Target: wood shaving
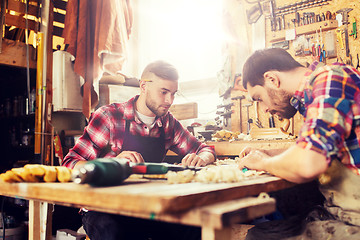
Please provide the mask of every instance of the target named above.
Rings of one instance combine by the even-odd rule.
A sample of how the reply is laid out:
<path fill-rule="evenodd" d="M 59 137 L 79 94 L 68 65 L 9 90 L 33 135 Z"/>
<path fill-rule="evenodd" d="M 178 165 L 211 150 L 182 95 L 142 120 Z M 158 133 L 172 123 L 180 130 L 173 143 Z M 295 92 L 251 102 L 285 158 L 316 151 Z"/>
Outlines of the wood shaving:
<path fill-rule="evenodd" d="M 200 182 L 205 183 L 228 183 L 239 182 L 243 180 L 259 176 L 265 174 L 265 171 L 248 170 L 244 172 L 237 167 L 238 165 L 237 163 L 239 159 L 231 160 L 233 159 L 227 159 L 225 160 L 217 160 L 214 165 L 210 165 L 201 170 L 197 172 L 189 170 L 182 171 L 178 172 L 174 172 L 170 171 L 167 174 L 168 183 L 172 184 L 179 183 Z"/>

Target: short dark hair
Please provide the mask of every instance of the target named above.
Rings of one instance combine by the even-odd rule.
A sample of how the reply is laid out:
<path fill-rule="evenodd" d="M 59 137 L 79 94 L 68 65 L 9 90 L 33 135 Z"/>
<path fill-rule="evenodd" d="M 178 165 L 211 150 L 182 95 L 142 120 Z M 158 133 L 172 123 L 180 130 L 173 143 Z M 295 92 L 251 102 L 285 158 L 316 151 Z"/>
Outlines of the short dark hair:
<path fill-rule="evenodd" d="M 253 53 L 246 61 L 243 67 L 243 76 L 242 78 L 243 82 L 243 86 L 246 90 L 248 82 L 252 87 L 256 85 L 264 86 L 264 73 L 271 70 L 282 71 L 286 72 L 294 69 L 303 66 L 294 59 L 286 50 L 279 48 L 268 48 L 266 49 L 258 50 Z"/>
<path fill-rule="evenodd" d="M 179 77 L 177 69 L 172 65 L 164 61 L 160 60 L 158 60 L 147 65 L 144 70 L 142 74 L 141 79 L 144 79 L 149 78 L 149 75 L 154 74 L 158 77 L 162 78 L 163 79 L 177 81 Z"/>

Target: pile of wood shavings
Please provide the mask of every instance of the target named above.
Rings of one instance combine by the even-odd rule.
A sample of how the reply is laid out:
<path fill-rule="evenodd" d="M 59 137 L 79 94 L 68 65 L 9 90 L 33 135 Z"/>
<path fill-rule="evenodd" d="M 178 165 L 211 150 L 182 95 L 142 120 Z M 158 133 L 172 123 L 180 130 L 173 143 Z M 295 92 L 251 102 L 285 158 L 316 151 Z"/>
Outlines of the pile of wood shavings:
<path fill-rule="evenodd" d="M 229 159 L 224 160 L 217 160 L 214 165 L 210 165 L 203 169 L 197 172 L 189 170 L 182 171 L 178 172 L 173 172 L 171 171 L 167 173 L 167 182 L 171 184 L 186 183 L 192 182 L 213 183 L 228 183 L 239 182 L 245 179 L 247 179 L 265 174 L 265 171 L 248 170 L 244 172 L 238 168 L 238 159 L 233 160 Z"/>

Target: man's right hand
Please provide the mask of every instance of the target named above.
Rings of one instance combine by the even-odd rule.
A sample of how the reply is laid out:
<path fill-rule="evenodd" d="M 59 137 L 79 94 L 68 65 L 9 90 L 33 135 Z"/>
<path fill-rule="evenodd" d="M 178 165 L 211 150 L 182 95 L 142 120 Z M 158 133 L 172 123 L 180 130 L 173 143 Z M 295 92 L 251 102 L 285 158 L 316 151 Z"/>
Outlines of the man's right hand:
<path fill-rule="evenodd" d="M 136 163 L 140 163 L 144 162 L 144 160 L 141 154 L 137 152 L 133 151 L 124 151 L 120 153 L 117 157 L 118 158 L 123 158 L 127 159 L 131 162 Z"/>
<path fill-rule="evenodd" d="M 246 147 L 240 152 L 239 157 L 240 159 L 244 157 L 249 154 L 249 153 L 256 150 L 259 150 L 251 147 L 246 146 L 248 147 Z"/>

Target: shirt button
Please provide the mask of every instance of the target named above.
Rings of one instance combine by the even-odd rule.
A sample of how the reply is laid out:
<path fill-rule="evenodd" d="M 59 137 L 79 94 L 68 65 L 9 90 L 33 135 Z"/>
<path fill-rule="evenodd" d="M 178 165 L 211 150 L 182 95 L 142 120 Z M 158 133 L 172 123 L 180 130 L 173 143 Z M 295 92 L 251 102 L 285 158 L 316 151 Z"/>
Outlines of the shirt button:
<path fill-rule="evenodd" d="M 147 129 L 147 126 L 145 126 L 145 129 Z"/>
<path fill-rule="evenodd" d="M 327 147 L 329 151 L 332 151 L 333 149 L 333 145 L 328 143 L 329 144 L 326 144 Z"/>

